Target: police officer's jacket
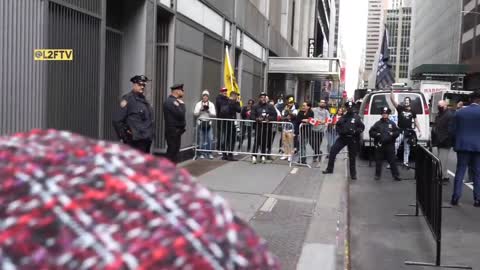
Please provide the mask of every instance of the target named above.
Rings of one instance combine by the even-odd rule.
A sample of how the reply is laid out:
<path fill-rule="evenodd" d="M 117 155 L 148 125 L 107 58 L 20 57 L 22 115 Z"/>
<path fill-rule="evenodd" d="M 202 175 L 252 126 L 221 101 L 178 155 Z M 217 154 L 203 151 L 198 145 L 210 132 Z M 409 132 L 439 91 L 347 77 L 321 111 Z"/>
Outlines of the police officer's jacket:
<path fill-rule="evenodd" d="M 138 94 L 133 92 L 133 91 L 123 96 L 120 105 L 120 109 L 113 115 L 113 124 L 119 138 L 127 142 L 132 140 L 153 139 L 154 135 L 154 131 L 153 110 L 143 94 Z"/>
<path fill-rule="evenodd" d="M 396 124 L 392 120 L 388 119 L 381 119 L 373 125 L 369 131 L 370 138 L 374 138 L 375 145 L 384 145 L 395 144 L 396 138 L 400 135 L 400 131 Z"/>
<path fill-rule="evenodd" d="M 164 103 L 163 112 L 164 112 L 165 126 L 167 128 L 171 128 L 184 129 L 186 125 L 185 112 L 186 112 L 185 105 L 179 101 L 174 95 L 170 95 Z"/>
<path fill-rule="evenodd" d="M 358 115 L 352 112 L 348 113 L 344 114 L 337 123 L 336 125 L 336 129 L 340 137 L 344 139 L 357 139 L 364 130 L 366 128 Z"/>
<path fill-rule="evenodd" d="M 217 117 L 223 119 L 236 119 L 236 113 L 240 113 L 241 112 L 241 108 L 240 103 L 227 97 L 223 95 L 219 95 L 216 99 L 216 103 Z"/>
<path fill-rule="evenodd" d="M 250 118 L 251 120 L 262 121 L 267 121 L 265 120 L 271 121 L 275 121 L 277 118 L 277 112 L 275 109 L 273 105 L 266 103 L 257 103 L 252 109 Z"/>

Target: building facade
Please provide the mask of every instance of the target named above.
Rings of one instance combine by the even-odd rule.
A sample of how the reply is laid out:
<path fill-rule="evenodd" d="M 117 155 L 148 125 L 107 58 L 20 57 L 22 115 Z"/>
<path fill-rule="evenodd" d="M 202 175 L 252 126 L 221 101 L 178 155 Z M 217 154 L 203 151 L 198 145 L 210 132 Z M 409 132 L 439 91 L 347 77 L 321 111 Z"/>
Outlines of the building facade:
<path fill-rule="evenodd" d="M 464 84 L 464 88 L 472 90 L 475 89 L 480 89 L 480 1 L 476 0 L 463 0 L 462 7 L 462 15 L 463 19 L 461 35 L 460 56 L 460 63 L 469 65 L 469 74 L 465 77 Z"/>
<path fill-rule="evenodd" d="M 169 86 L 175 83 L 184 83 L 187 112 L 187 131 L 182 138 L 182 149 L 188 149 L 193 145 L 194 131 L 193 108 L 204 89 L 209 89 L 213 100 L 217 96 L 218 90 L 223 84 L 223 65 L 226 46 L 229 51 L 244 102 L 250 98 L 256 98 L 261 91 L 270 91 L 269 87 L 283 93 L 290 91 L 296 93 L 305 91 L 306 86 L 285 78 L 267 78 L 268 56 L 307 56 L 308 38 L 314 36 L 314 9 L 316 1 L 274 0 L 267 1 L 251 0 L 42 0 L 2 0 L 0 4 L 0 13 L 12 15 L 0 18 L 0 22 L 4 27 L 0 35 L 2 65 L 0 99 L 1 110 L 0 135 L 37 128 L 52 128 L 71 131 L 95 138 L 117 140 L 112 125 L 112 114 L 118 108 L 120 96 L 130 91 L 130 78 L 136 74 L 143 74 L 152 79 L 146 90 L 147 97 L 154 107 L 156 134 L 154 149 L 165 149 L 163 126 L 163 102 L 169 93 Z M 74 61 L 33 61 L 33 50 L 42 48 L 66 48 L 74 50 Z"/>
<path fill-rule="evenodd" d="M 340 0 L 334 0 L 335 2 L 335 29 L 334 42 L 333 47 L 334 45 L 333 53 L 333 57 L 338 58 L 340 58 L 341 52 L 339 41 L 339 31 L 340 11 Z"/>
<path fill-rule="evenodd" d="M 365 70 L 364 75 L 364 87 L 367 88 L 375 88 L 375 80 L 377 53 L 379 50 L 381 42 L 383 30 L 384 30 L 384 12 L 388 7 L 388 0 L 369 0 L 368 3 L 367 35 L 366 41 L 365 62 L 364 66 Z"/>
<path fill-rule="evenodd" d="M 386 26 L 389 35 L 388 44 L 390 56 L 390 63 L 392 66 L 392 71 L 394 75 L 395 82 L 400 83 L 404 83 L 408 82 L 409 74 L 409 55 L 410 45 L 411 23 L 411 19 L 412 11 L 410 7 L 402 7 L 395 9 L 390 9 L 386 10 Z"/>
<path fill-rule="evenodd" d="M 462 14 L 462 0 L 414 0 L 412 4 L 412 23 L 409 70 L 411 71 L 417 67 L 424 64 L 459 64 L 460 38 Z"/>

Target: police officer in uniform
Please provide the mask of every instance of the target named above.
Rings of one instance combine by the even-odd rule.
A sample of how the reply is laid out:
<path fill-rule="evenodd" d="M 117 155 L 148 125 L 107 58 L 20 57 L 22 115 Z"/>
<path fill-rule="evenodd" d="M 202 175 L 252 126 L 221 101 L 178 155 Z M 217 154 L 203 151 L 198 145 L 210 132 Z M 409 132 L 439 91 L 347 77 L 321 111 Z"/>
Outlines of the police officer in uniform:
<path fill-rule="evenodd" d="M 379 180 L 381 176 L 382 166 L 383 159 L 385 158 L 390 165 L 393 178 L 397 181 L 401 181 L 399 174 L 398 168 L 395 161 L 395 142 L 397 138 L 400 134 L 400 131 L 396 124 L 388 118 L 392 111 L 387 107 L 382 108 L 382 118 L 373 125 L 369 132 L 370 137 L 374 139 L 375 149 L 375 159 L 376 163 L 375 180 Z"/>
<path fill-rule="evenodd" d="M 178 154 L 180 150 L 181 142 L 181 137 L 185 130 L 186 123 L 185 116 L 185 105 L 182 99 L 184 95 L 183 84 L 176 84 L 171 87 L 171 93 L 164 103 L 163 112 L 164 112 L 165 128 L 165 133 L 167 144 L 167 153 L 166 155 L 168 159 L 175 163 L 179 162 L 178 161 Z"/>
<path fill-rule="evenodd" d="M 328 165 L 325 171 L 322 172 L 325 174 L 329 174 L 333 173 L 335 159 L 337 154 L 346 146 L 348 147 L 348 151 L 350 171 L 350 175 L 352 180 L 356 180 L 356 155 L 358 147 L 359 138 L 360 134 L 364 131 L 365 127 L 358 115 L 354 113 L 354 103 L 350 101 L 345 104 L 347 112 L 340 119 L 336 124 L 336 128 L 339 135 L 338 139 L 335 142 L 330 151 Z"/>
<path fill-rule="evenodd" d="M 147 77 L 143 75 L 136 75 L 129 80 L 133 83 L 132 91 L 122 97 L 119 110 L 114 113 L 113 118 L 113 125 L 118 136 L 123 142 L 133 147 L 146 153 L 149 153 L 154 134 L 154 130 L 153 111 L 151 106 L 144 96 L 145 87 L 147 82 L 149 81 Z"/>

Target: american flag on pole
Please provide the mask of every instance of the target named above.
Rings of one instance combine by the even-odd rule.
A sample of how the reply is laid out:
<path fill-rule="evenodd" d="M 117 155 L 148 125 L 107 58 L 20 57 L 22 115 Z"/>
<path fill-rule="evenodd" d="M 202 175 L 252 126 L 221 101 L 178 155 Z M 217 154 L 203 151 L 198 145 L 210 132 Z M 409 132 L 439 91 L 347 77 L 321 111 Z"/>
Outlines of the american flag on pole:
<path fill-rule="evenodd" d="M 389 64 L 389 60 L 390 56 L 389 57 L 388 40 L 388 32 L 386 27 L 385 27 L 380 54 L 376 76 L 376 83 L 375 85 L 377 89 L 385 89 L 390 86 L 394 83 L 394 79 L 393 75 L 391 71 L 392 66 Z"/>

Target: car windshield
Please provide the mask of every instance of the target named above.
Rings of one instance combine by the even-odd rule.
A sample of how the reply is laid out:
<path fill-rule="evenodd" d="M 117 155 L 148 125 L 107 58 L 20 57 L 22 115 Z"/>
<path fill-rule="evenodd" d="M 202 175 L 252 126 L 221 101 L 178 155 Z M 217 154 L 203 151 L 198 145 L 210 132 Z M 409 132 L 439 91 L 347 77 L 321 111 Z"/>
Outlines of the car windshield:
<path fill-rule="evenodd" d="M 404 105 L 404 101 L 406 97 L 409 97 L 411 99 L 411 103 L 412 111 L 416 114 L 424 114 L 423 109 L 421 97 L 419 94 L 409 93 L 399 93 L 397 98 L 399 106 L 400 105 Z"/>

